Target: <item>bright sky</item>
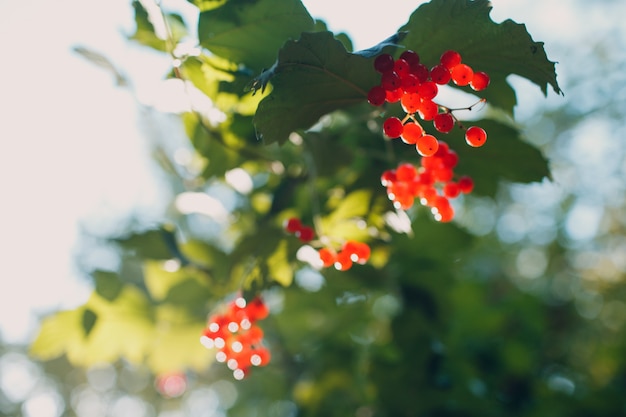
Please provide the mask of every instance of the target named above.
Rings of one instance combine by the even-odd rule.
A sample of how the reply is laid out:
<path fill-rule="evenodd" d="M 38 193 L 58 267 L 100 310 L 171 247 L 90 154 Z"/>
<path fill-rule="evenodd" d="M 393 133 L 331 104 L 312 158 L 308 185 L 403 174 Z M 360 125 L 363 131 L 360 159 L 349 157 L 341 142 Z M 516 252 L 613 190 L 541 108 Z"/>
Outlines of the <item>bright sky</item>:
<path fill-rule="evenodd" d="M 56 2 L 32 0 L 27 2 L 0 2 L 0 48 L 4 57 L 0 72 L 0 140 L 3 146 L 0 155 L 0 189 L 2 193 L 0 247 L 0 337 L 7 342 L 25 341 L 30 337 L 36 313 L 75 305 L 84 300 L 91 287 L 77 278 L 72 256 L 77 240 L 80 221 L 88 218 L 105 224 L 110 223 L 137 207 L 150 215 L 158 212 L 160 195 L 151 173 L 147 144 L 137 127 L 138 114 L 135 101 L 126 91 L 115 87 L 111 76 L 73 53 L 70 48 L 78 44 L 101 52 L 137 80 L 142 73 L 137 92 L 153 91 L 166 68 L 163 61 L 125 41 L 121 32 L 133 28 L 131 0 L 63 0 Z M 326 20 L 331 30 L 349 32 L 357 49 L 366 48 L 389 36 L 408 19 L 410 13 L 421 1 L 387 0 L 383 3 L 358 0 L 305 0 L 312 15 Z M 531 9 L 524 0 L 494 0 L 494 21 L 510 17 L 526 23 L 537 39 L 545 40 L 549 33 L 542 21 L 543 16 L 554 16 L 559 5 L 560 27 L 580 27 L 570 25 L 574 19 L 560 1 L 536 1 Z M 171 0 L 163 3 L 189 5 L 183 0 Z M 558 32 L 565 37 L 570 33 Z"/>

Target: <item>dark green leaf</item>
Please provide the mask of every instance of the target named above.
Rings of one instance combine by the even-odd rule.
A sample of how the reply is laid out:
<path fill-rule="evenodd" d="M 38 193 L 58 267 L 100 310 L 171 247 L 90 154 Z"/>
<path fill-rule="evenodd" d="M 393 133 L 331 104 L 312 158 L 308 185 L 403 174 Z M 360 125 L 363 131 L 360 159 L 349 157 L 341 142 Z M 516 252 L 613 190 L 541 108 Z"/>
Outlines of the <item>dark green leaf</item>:
<path fill-rule="evenodd" d="M 313 20 L 306 9 L 299 0 L 230 0 L 221 7 L 201 13 L 198 26 L 199 39 L 201 44 L 215 54 L 235 62 L 241 63 L 256 71 L 269 67 L 276 58 L 276 53 L 282 44 L 289 39 L 298 37 L 301 32 L 312 30 L 314 24 Z"/>
<path fill-rule="evenodd" d="M 364 57 L 347 52 L 344 46 L 329 32 L 318 32 L 314 33 L 303 33 L 299 40 L 287 42 L 280 51 L 278 60 L 272 68 L 257 78 L 253 88 L 260 89 L 271 79 L 273 87 L 272 92 L 260 102 L 254 120 L 258 135 L 267 143 L 277 142 L 284 143 L 292 131 L 311 127 L 324 114 L 365 101 L 369 88 L 379 82 L 378 76 L 373 69 L 371 60 Z"/>
<path fill-rule="evenodd" d="M 132 2 L 132 4 L 135 11 L 135 15 L 136 31 L 130 38 L 146 46 L 162 51 L 166 51 L 166 42 L 156 35 L 154 26 L 150 20 L 148 12 L 141 3 L 142 2 L 136 0 Z"/>
<path fill-rule="evenodd" d="M 92 273 L 92 275 L 95 281 L 95 290 L 98 295 L 109 301 L 113 301 L 120 293 L 124 285 L 116 273 L 107 271 L 98 270 Z"/>
<path fill-rule="evenodd" d="M 487 142 L 481 148 L 473 148 L 464 143 L 464 131 L 456 129 L 447 136 L 439 135 L 439 138 L 449 143 L 459 156 L 459 164 L 455 171 L 462 175 L 467 174 L 473 178 L 475 183 L 475 194 L 494 196 L 499 183 L 502 179 L 514 182 L 526 183 L 539 181 L 550 176 L 547 160 L 538 149 L 523 141 L 518 130 L 512 127 L 493 120 L 482 120 L 472 124 L 478 125 L 487 131 Z"/>
<path fill-rule="evenodd" d="M 95 312 L 88 308 L 84 308 L 82 316 L 82 326 L 84 333 L 84 337 L 88 337 L 96 323 L 98 317 Z"/>
<path fill-rule="evenodd" d="M 527 32 L 525 25 L 509 20 L 497 24 L 490 19 L 491 3 L 487 0 L 434 0 L 420 6 L 411 16 L 407 24 L 400 29 L 409 32 L 403 42 L 407 48 L 417 51 L 424 63 L 429 66 L 435 65 L 444 51 L 450 49 L 456 50 L 462 55 L 463 61 L 477 70 L 488 72 L 493 83 L 482 94 L 491 104 L 502 108 L 511 113 L 515 104 L 514 92 L 505 80 L 508 75 L 516 74 L 529 80 L 538 85 L 545 95 L 549 84 L 557 94 L 561 93 L 556 78 L 554 63 L 548 60 L 542 42 L 535 42 Z"/>
<path fill-rule="evenodd" d="M 120 246 L 134 255 L 141 258 L 154 259 L 162 259 L 181 258 L 181 254 L 176 245 L 175 233 L 171 230 L 164 227 L 162 228 L 135 233 L 123 238 L 114 239 Z"/>

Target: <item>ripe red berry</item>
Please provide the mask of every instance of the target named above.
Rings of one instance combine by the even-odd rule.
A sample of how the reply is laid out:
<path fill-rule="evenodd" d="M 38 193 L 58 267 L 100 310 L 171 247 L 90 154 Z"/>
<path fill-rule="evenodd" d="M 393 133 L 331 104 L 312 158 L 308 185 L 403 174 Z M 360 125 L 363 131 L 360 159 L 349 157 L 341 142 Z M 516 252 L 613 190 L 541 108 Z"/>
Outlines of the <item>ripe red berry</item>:
<path fill-rule="evenodd" d="M 437 150 L 439 145 L 437 140 L 433 135 L 426 134 L 419 138 L 416 144 L 416 148 L 418 153 L 422 156 L 431 156 L 435 154 Z"/>
<path fill-rule="evenodd" d="M 390 103 L 394 103 L 399 101 L 404 93 L 404 91 L 402 87 L 401 87 L 394 90 L 386 90 L 386 101 Z"/>
<path fill-rule="evenodd" d="M 395 170 L 385 170 L 381 175 L 381 184 L 386 187 L 389 186 L 397 180 Z"/>
<path fill-rule="evenodd" d="M 418 93 L 423 100 L 431 100 L 435 98 L 438 92 L 438 88 L 436 83 L 432 81 L 426 81 L 419 85 L 418 89 Z"/>
<path fill-rule="evenodd" d="M 433 120 L 433 124 L 436 130 L 443 133 L 447 133 L 451 131 L 454 126 L 455 121 L 453 116 L 448 112 L 440 113 L 435 116 Z"/>
<path fill-rule="evenodd" d="M 457 65 L 461 63 L 461 56 L 457 51 L 451 50 L 447 50 L 441 55 L 440 59 L 440 63 L 447 68 L 450 69 Z"/>
<path fill-rule="evenodd" d="M 404 111 L 409 114 L 412 114 L 418 111 L 418 109 L 421 103 L 420 95 L 417 93 L 405 93 L 401 98 L 400 102 Z"/>
<path fill-rule="evenodd" d="M 426 121 L 433 120 L 438 113 L 438 105 L 431 100 L 422 100 L 418 112 L 421 118 Z"/>
<path fill-rule="evenodd" d="M 461 193 L 467 194 L 469 193 L 473 190 L 474 184 L 473 179 L 468 176 L 462 176 L 457 182 L 458 185 Z"/>
<path fill-rule="evenodd" d="M 410 66 L 415 66 L 419 64 L 420 62 L 420 58 L 418 54 L 414 51 L 410 50 L 405 50 L 407 51 L 403 51 L 399 58 L 404 60 L 409 63 Z"/>
<path fill-rule="evenodd" d="M 300 219 L 295 217 L 293 217 L 286 220 L 283 225 L 285 230 L 290 233 L 296 233 L 302 226 Z"/>
<path fill-rule="evenodd" d="M 449 182 L 444 185 L 443 190 L 444 195 L 449 198 L 453 198 L 457 197 L 460 193 L 460 188 L 458 184 L 454 182 Z"/>
<path fill-rule="evenodd" d="M 480 72 L 475 72 L 470 83 L 470 87 L 476 91 L 480 91 L 484 89 L 489 85 L 490 81 L 490 77 L 484 72 L 478 71 Z"/>
<path fill-rule="evenodd" d="M 473 69 L 469 66 L 465 64 L 459 64 L 451 68 L 451 78 L 454 83 L 459 86 L 467 86 L 472 81 L 474 74 Z"/>
<path fill-rule="evenodd" d="M 401 87 L 404 91 L 405 92 L 409 93 L 413 93 L 417 92 L 420 85 L 420 82 L 417 76 L 413 74 L 408 74 L 405 76 L 401 77 L 402 86 Z"/>
<path fill-rule="evenodd" d="M 362 264 L 366 263 L 370 256 L 371 252 L 370 246 L 366 244 L 367 243 L 350 240 L 345 242 L 342 248 L 342 252 L 348 253 L 351 260 L 357 263 Z"/>
<path fill-rule="evenodd" d="M 480 147 L 484 145 L 486 141 L 487 137 L 485 130 L 477 126 L 473 126 L 468 128 L 465 134 L 466 143 L 473 147 Z"/>
<path fill-rule="evenodd" d="M 411 67 L 411 74 L 415 75 L 419 80 L 421 84 L 422 83 L 427 81 L 429 76 L 429 70 L 426 66 L 422 64 L 418 64 L 413 67 Z"/>
<path fill-rule="evenodd" d="M 393 69 L 396 74 L 401 77 L 408 75 L 410 71 L 410 67 L 409 63 L 405 60 L 400 58 L 394 62 L 394 66 Z"/>
<path fill-rule="evenodd" d="M 398 181 L 407 182 L 411 181 L 415 178 L 417 174 L 417 170 L 413 164 L 407 163 L 403 163 L 398 166 L 396 170 L 396 180 Z"/>
<path fill-rule="evenodd" d="M 375 70 L 381 73 L 384 73 L 392 70 L 394 66 L 394 57 L 389 54 L 382 54 L 377 56 L 374 62 L 374 66 Z"/>
<path fill-rule="evenodd" d="M 440 85 L 444 85 L 448 83 L 451 79 L 450 70 L 445 66 L 440 64 L 433 67 L 430 71 L 430 77 L 433 82 Z"/>
<path fill-rule="evenodd" d="M 353 264 L 350 253 L 345 251 L 340 251 L 337 255 L 337 257 L 334 266 L 337 270 L 342 271 L 343 271 L 347 270 L 351 268 Z"/>
<path fill-rule="evenodd" d="M 410 122 L 404 125 L 402 135 L 401 133 L 401 138 L 405 143 L 410 144 L 416 144 L 419 138 L 423 136 L 424 132 L 423 128 L 418 123 Z"/>
<path fill-rule="evenodd" d="M 448 199 L 444 196 L 440 196 L 435 199 L 434 204 L 432 208 L 432 212 L 436 221 L 443 222 L 448 222 L 452 220 L 454 216 L 454 211 Z"/>
<path fill-rule="evenodd" d="M 295 234 L 301 241 L 305 243 L 309 242 L 314 238 L 315 234 L 314 230 L 312 227 L 308 226 L 302 226 Z"/>
<path fill-rule="evenodd" d="M 333 249 L 329 248 L 321 248 L 318 252 L 320 259 L 321 260 L 324 267 L 329 267 L 334 265 L 336 261 L 337 255 L 337 254 Z"/>
<path fill-rule="evenodd" d="M 383 131 L 386 136 L 393 139 L 401 136 L 404 127 L 401 120 L 394 116 L 387 118 L 383 124 Z"/>
<path fill-rule="evenodd" d="M 401 79 L 397 73 L 393 71 L 389 71 L 382 74 L 381 80 L 381 86 L 386 90 L 393 90 L 397 89 L 401 87 Z"/>
<path fill-rule="evenodd" d="M 373 86 L 369 91 L 367 97 L 369 103 L 375 106 L 381 106 L 386 100 L 386 91 L 383 87 L 379 86 Z"/>

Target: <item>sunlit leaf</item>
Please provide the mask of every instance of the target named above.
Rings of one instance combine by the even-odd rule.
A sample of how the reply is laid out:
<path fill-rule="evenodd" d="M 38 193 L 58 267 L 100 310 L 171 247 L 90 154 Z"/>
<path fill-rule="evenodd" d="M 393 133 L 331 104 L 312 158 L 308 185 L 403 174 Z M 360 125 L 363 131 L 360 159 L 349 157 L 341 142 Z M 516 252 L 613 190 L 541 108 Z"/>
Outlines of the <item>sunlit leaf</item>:
<path fill-rule="evenodd" d="M 509 19 L 499 23 L 493 22 L 489 15 L 492 7 L 489 0 L 434 0 L 422 5 L 414 11 L 407 24 L 399 29 L 408 33 L 402 43 L 408 48 L 416 51 L 427 66 L 432 66 L 438 63 L 440 55 L 447 49 L 457 50 L 462 56 L 463 61 L 477 70 L 487 72 L 491 79 L 491 85 L 480 94 L 494 105 L 502 108 L 511 113 L 516 102 L 515 93 L 505 80 L 509 74 L 516 74 L 529 80 L 538 85 L 543 93 L 546 94 L 549 85 L 559 95 L 561 90 L 557 83 L 554 62 L 549 61 L 542 43 L 534 41 L 528 33 L 525 26 Z"/>
<path fill-rule="evenodd" d="M 290 264 L 290 260 L 288 256 L 288 246 L 286 240 L 282 240 L 272 255 L 267 258 L 267 263 L 270 276 L 270 279 L 277 282 L 285 287 L 291 285 L 293 278 L 293 269 Z"/>
<path fill-rule="evenodd" d="M 322 116 L 333 111 L 366 101 L 367 91 L 380 81 L 372 67 L 372 61 L 362 56 L 348 53 L 342 43 L 329 32 L 317 32 L 315 33 L 303 33 L 299 40 L 287 42 L 279 52 L 278 60 L 273 67 L 258 77 L 253 87 L 260 90 L 270 79 L 273 86 L 272 93 L 261 101 L 254 119 L 258 136 L 266 143 L 285 142 L 291 132 L 311 127 Z"/>
<path fill-rule="evenodd" d="M 289 39 L 298 37 L 302 31 L 313 30 L 313 20 L 305 8 L 299 0 L 230 0 L 221 7 L 201 13 L 198 25 L 199 40 L 201 44 L 215 54 L 235 62 L 239 62 L 256 71 L 269 67 L 276 58 L 276 52 L 283 43 Z"/>

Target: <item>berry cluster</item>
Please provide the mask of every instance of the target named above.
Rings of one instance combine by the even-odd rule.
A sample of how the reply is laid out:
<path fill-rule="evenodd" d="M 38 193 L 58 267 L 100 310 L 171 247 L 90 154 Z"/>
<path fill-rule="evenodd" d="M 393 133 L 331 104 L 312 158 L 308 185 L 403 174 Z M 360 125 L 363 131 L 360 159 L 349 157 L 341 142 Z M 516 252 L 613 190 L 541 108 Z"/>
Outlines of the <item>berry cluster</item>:
<path fill-rule="evenodd" d="M 368 261 L 371 251 L 370 247 L 365 243 L 352 240 L 347 240 L 338 252 L 334 248 L 327 246 L 323 246 L 317 250 L 319 255 L 320 265 L 326 268 L 333 266 L 338 270 L 345 271 L 351 268 L 354 263 L 364 264 Z M 284 222 L 283 227 L 288 233 L 296 235 L 303 243 L 310 243 L 315 237 L 315 232 L 313 228 L 309 226 L 303 225 L 300 219 L 295 217 L 290 217 Z"/>
<path fill-rule="evenodd" d="M 283 227 L 288 233 L 293 234 L 304 243 L 310 242 L 315 236 L 315 232 L 313 228 L 307 225 L 302 224 L 301 220 L 295 217 L 291 217 L 285 221 Z"/>
<path fill-rule="evenodd" d="M 430 208 L 436 220 L 442 222 L 450 222 L 454 215 L 454 210 L 449 200 L 458 197 L 461 193 L 466 194 L 471 192 L 473 188 L 473 180 L 467 176 L 463 176 L 454 182 L 454 169 L 458 161 L 457 153 L 450 149 L 446 142 L 440 141 L 437 151 L 432 157 L 422 157 L 421 165 L 417 167 L 409 163 L 402 163 L 396 169 L 384 171 L 381 177 L 381 182 L 386 188 L 389 199 L 393 201 L 395 208 L 405 210 L 413 206 L 415 198 L 419 199 L 421 204 Z"/>
<path fill-rule="evenodd" d="M 326 247 L 320 248 L 318 252 L 323 266 L 325 268 L 333 266 L 338 270 L 343 271 L 350 269 L 354 263 L 365 264 L 369 259 L 371 252 L 370 246 L 365 243 L 352 240 L 347 240 L 342 246 L 341 250 L 338 252 L 330 247 Z"/>
<path fill-rule="evenodd" d="M 416 114 L 424 121 L 432 121 L 435 129 L 442 133 L 450 132 L 457 121 L 453 114 L 453 110 L 434 102 L 439 90 L 439 86 L 447 84 L 451 81 L 458 86 L 469 86 L 476 91 L 484 90 L 488 85 L 490 80 L 486 73 L 474 70 L 466 64 L 462 63 L 461 56 L 458 52 L 450 50 L 442 54 L 439 63 L 430 69 L 420 62 L 420 56 L 415 52 L 407 49 L 396 60 L 390 54 L 381 54 L 374 60 L 374 67 L 381 75 L 380 84 L 372 87 L 368 93 L 368 100 L 372 105 L 381 106 L 386 102 L 390 103 L 399 102 L 406 114 L 403 119 L 393 116 L 387 118 L 383 125 L 384 134 L 391 139 L 400 138 L 407 144 L 415 145 L 418 153 L 423 156 L 433 156 L 438 149 L 438 141 L 435 136 L 427 134 L 417 119 Z M 487 135 L 482 128 L 474 126 L 466 129 L 465 139 L 470 146 L 477 147 L 485 143 Z"/>
<path fill-rule="evenodd" d="M 216 358 L 217 362 L 225 362 L 232 371 L 235 379 L 241 380 L 247 375 L 251 366 L 263 366 L 270 362 L 270 351 L 262 345 L 264 331 L 255 323 L 269 316 L 269 309 L 259 296 L 248 302 L 242 297 L 238 297 L 229 304 L 226 312 L 216 314 L 210 317 L 208 324 L 201 337 L 201 344 L 210 349 L 217 349 Z"/>

